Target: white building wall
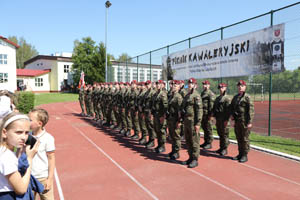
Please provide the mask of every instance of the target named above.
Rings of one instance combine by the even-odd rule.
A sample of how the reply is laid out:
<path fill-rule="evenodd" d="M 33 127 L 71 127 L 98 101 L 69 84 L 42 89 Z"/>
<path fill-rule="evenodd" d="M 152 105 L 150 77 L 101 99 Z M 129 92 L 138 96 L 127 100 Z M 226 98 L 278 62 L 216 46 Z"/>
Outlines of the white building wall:
<path fill-rule="evenodd" d="M 68 80 L 68 84 L 72 84 L 70 82 L 71 78 L 71 74 L 70 71 L 71 73 L 73 63 L 71 62 L 67 62 L 57 61 L 57 78 L 58 84 L 59 86 L 63 86 L 64 84 L 64 80 Z M 69 73 L 65 73 L 64 70 L 64 65 L 69 65 Z M 61 88 L 61 87 L 59 87 L 58 89 L 60 92 Z"/>
<path fill-rule="evenodd" d="M 13 92 L 17 90 L 16 71 L 16 47 L 0 39 L 0 54 L 6 54 L 7 56 L 7 64 L 0 64 L 0 73 L 7 73 L 8 77 L 8 82 L 4 83 L 0 83 L 0 90 L 6 89 L 12 92 Z"/>
<path fill-rule="evenodd" d="M 50 91 L 50 84 L 49 73 L 34 77 L 18 77 L 18 80 L 23 80 L 24 85 L 26 85 L 26 91 L 32 91 L 37 92 L 46 91 Z M 44 84 L 40 85 L 36 84 L 36 79 L 37 79 L 40 78 L 44 81 L 41 82 Z"/>
<path fill-rule="evenodd" d="M 126 82 L 126 69 L 127 67 L 124 65 L 119 65 L 121 66 L 116 65 L 112 65 L 112 66 L 114 69 L 114 80 L 117 81 L 118 81 L 118 68 L 122 69 L 123 67 L 123 73 L 122 77 L 124 77 L 119 81 L 124 82 Z M 151 78 L 152 80 L 150 81 L 156 81 L 161 79 L 162 71 L 162 69 L 152 68 L 152 73 Z M 147 81 L 147 71 L 151 69 L 148 67 L 140 67 L 138 70 L 138 81 L 141 81 L 141 77 L 140 75 L 141 71 L 140 71 L 141 69 L 145 71 L 143 73 L 144 75 L 144 80 L 142 81 Z M 134 70 L 137 70 L 137 67 L 128 66 L 128 69 L 129 73 L 128 72 L 129 77 L 129 81 L 130 83 L 133 79 L 133 74 Z M 155 73 L 157 74 L 157 78 L 154 78 L 153 74 Z"/>

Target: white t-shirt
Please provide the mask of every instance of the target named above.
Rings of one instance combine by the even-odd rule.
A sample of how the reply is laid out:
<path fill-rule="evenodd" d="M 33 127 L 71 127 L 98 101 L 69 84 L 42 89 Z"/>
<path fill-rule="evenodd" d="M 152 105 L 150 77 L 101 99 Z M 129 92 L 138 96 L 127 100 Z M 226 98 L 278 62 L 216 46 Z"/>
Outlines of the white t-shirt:
<path fill-rule="evenodd" d="M 17 171 L 18 171 L 18 160 L 16 156 L 12 151 L 8 149 L 4 146 L 0 146 L 0 192 L 5 192 L 14 191 L 12 186 L 9 183 L 5 176 L 13 173 Z"/>
<path fill-rule="evenodd" d="M 55 146 L 54 137 L 48 133 L 47 133 L 45 129 L 44 130 L 44 131 L 38 135 L 37 135 L 33 137 L 37 138 L 40 142 L 39 148 L 37 153 L 34 157 L 32 161 L 32 170 L 31 174 L 36 178 L 47 178 L 48 176 L 48 161 L 47 152 L 55 151 Z"/>

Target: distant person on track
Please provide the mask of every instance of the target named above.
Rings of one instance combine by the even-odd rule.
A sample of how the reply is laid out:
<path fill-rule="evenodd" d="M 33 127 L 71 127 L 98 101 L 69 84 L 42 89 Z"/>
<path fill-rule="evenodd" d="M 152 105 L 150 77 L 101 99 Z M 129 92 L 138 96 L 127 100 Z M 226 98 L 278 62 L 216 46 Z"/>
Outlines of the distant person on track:
<path fill-rule="evenodd" d="M 249 94 L 246 93 L 246 82 L 242 80 L 240 80 L 237 84 L 238 90 L 238 94 L 233 97 L 230 107 L 232 119 L 234 120 L 234 129 L 236 137 L 238 144 L 238 149 L 239 153 L 235 158 L 234 156 L 233 160 L 237 160 L 242 163 L 249 161 L 247 155 L 250 149 L 250 142 L 249 140 L 250 130 L 252 127 L 252 125 L 254 117 L 254 104 L 252 99 Z"/>
<path fill-rule="evenodd" d="M 44 192 L 39 194 L 41 200 L 54 200 L 53 183 L 55 164 L 55 148 L 54 137 L 47 132 L 46 133 L 45 126 L 49 120 L 49 116 L 47 111 L 41 108 L 37 108 L 30 111 L 29 116 L 31 123 L 30 127 L 33 133 L 33 136 L 39 140 L 40 144 L 37 155 L 33 158 L 32 167 L 32 175 L 40 181 L 44 186 Z M 35 199 L 37 199 L 38 194 L 35 194 Z"/>
<path fill-rule="evenodd" d="M 39 147 L 40 142 L 36 142 L 32 149 L 30 149 L 30 146 L 25 146 L 25 142 L 27 141 L 29 130 L 30 132 L 30 123 L 29 118 L 25 115 L 13 112 L 4 117 L 0 127 L 0 200 L 12 200 L 16 199 L 16 195 L 22 195 L 26 193 L 30 182 L 30 177 L 32 166 L 33 159 L 37 152 Z M 22 176 L 18 170 L 18 161 L 17 154 L 22 152 L 26 152 L 27 155 L 28 167 L 24 174 Z"/>
<path fill-rule="evenodd" d="M 218 84 L 218 88 L 220 92 L 220 94 L 216 99 L 214 103 L 212 113 L 216 120 L 216 124 L 217 132 L 219 136 L 219 149 L 215 152 L 223 156 L 227 155 L 227 148 L 229 144 L 229 134 L 228 121 L 230 117 L 230 106 L 231 100 L 226 93 L 227 88 L 227 84 L 223 83 Z"/>

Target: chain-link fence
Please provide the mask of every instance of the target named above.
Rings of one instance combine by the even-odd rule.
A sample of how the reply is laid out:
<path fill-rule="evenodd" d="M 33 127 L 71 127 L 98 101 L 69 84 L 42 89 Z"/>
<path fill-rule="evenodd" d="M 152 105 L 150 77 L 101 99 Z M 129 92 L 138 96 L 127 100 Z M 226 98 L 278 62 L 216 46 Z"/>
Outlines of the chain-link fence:
<path fill-rule="evenodd" d="M 300 140 L 299 111 L 296 113 L 300 108 L 300 13 L 300 2 L 275 10 L 226 26 L 195 36 L 143 54 L 132 58 L 124 63 L 119 63 L 118 76 L 118 81 L 129 81 L 133 80 L 142 81 L 150 80 L 155 81 L 160 79 L 167 80 L 161 69 L 162 57 L 173 53 L 179 51 L 197 46 L 202 45 L 258 30 L 278 24 L 285 23 L 285 50 L 284 64 L 286 71 L 275 74 L 269 73 L 264 74 L 239 77 L 223 78 L 221 65 L 221 77 L 212 79 L 209 79 L 211 83 L 211 89 L 218 95 L 217 84 L 223 82 L 228 83 L 228 94 L 233 95 L 237 93 L 236 82 L 241 79 L 246 80 L 248 84 L 247 91 L 252 96 L 255 101 L 256 111 L 256 119 L 254 125 L 254 131 L 265 134 L 273 134 L 295 138 Z M 285 108 L 289 104 L 293 108 Z M 198 87 L 200 92 L 202 87 Z M 199 78 L 198 83 L 202 82 Z M 284 115 L 287 111 L 288 115 Z"/>

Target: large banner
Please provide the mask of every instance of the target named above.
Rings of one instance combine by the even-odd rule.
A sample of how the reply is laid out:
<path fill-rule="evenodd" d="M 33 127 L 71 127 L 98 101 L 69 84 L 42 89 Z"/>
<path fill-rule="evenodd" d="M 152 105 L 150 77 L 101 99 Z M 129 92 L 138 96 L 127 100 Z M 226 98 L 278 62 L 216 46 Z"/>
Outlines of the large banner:
<path fill-rule="evenodd" d="M 280 24 L 253 32 L 207 44 L 191 48 L 168 55 L 162 58 L 163 71 L 168 80 L 176 79 L 183 80 L 193 77 L 198 79 L 205 78 L 231 77 L 238 76 L 245 76 L 265 73 L 270 72 L 277 72 L 284 71 L 284 24 Z"/>

